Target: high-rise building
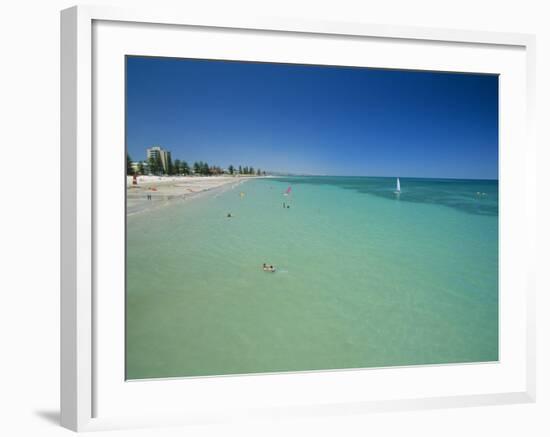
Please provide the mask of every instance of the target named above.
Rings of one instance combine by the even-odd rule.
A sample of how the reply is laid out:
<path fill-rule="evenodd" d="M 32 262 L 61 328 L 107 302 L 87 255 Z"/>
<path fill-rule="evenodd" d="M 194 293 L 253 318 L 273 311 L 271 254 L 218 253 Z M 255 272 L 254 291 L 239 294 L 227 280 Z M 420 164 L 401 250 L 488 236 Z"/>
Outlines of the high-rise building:
<path fill-rule="evenodd" d="M 160 159 L 164 173 L 168 173 L 168 164 L 171 160 L 171 156 L 170 151 L 165 150 L 158 146 L 154 146 L 147 149 L 147 159 L 149 160 L 150 158 L 157 159 L 158 156 Z"/>

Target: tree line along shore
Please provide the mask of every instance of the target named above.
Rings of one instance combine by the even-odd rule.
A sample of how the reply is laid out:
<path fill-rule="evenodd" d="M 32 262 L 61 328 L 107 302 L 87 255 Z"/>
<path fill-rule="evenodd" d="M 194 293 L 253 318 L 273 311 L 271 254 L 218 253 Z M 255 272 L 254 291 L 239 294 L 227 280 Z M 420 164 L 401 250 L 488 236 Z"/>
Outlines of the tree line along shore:
<path fill-rule="evenodd" d="M 169 155 L 164 163 L 159 156 L 151 157 L 144 161 L 133 162 L 129 154 L 127 154 L 127 176 L 142 175 L 155 175 L 159 176 L 168 175 L 199 175 L 204 176 L 225 175 L 223 174 L 232 175 L 265 176 L 267 173 L 259 168 L 256 169 L 251 166 L 244 166 L 240 165 L 237 167 L 230 165 L 225 169 L 215 165 L 210 165 L 206 162 L 200 161 L 194 162 L 191 167 L 185 160 L 177 159 L 173 161 Z"/>

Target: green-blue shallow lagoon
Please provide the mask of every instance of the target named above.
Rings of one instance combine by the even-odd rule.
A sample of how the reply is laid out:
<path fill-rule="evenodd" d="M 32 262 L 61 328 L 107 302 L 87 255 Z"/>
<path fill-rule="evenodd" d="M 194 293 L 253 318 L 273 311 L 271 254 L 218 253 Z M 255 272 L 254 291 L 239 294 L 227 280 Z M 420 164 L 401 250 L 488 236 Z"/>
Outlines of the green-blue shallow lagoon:
<path fill-rule="evenodd" d="M 232 189 L 227 187 L 192 200 L 176 201 L 167 206 L 127 217 L 126 368 L 127 379 L 235 374 L 490 361 L 498 360 L 498 181 L 415 179 L 401 178 L 401 194 L 395 194 L 396 178 L 338 177 L 253 178 Z M 263 262 L 276 266 L 276 273 L 262 271 Z M 291 195 L 283 195 L 290 185 Z"/>

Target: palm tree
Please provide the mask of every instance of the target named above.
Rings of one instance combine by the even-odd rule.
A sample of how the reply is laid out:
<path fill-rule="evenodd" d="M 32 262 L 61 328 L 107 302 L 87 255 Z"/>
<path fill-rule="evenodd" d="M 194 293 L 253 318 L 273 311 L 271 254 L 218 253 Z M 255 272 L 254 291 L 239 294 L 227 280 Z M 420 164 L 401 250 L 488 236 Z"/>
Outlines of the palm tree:
<path fill-rule="evenodd" d="M 157 163 L 155 158 L 151 156 L 152 157 L 148 158 L 148 165 L 149 173 L 152 174 L 156 174 L 157 172 Z"/>
<path fill-rule="evenodd" d="M 233 175 L 234 174 L 234 170 L 235 170 L 233 166 L 234 165 L 229 165 L 228 169 L 229 173 L 229 174 Z"/>
<path fill-rule="evenodd" d="M 179 159 L 177 159 L 174 161 L 173 170 L 176 175 L 180 175 L 181 173 L 181 163 Z"/>
<path fill-rule="evenodd" d="M 168 175 L 172 175 L 174 173 L 174 169 L 171 158 L 170 154 L 168 154 L 166 166 L 166 172 Z"/>
<path fill-rule="evenodd" d="M 129 154 L 127 154 L 127 175 L 132 175 L 134 174 L 134 170 L 132 166 L 132 162 L 131 158 Z"/>
<path fill-rule="evenodd" d="M 181 170 L 184 175 L 186 175 L 190 174 L 190 168 L 187 162 L 186 161 L 182 161 L 181 164 Z"/>
<path fill-rule="evenodd" d="M 162 162 L 160 155 L 157 155 L 155 158 L 155 162 L 156 174 L 161 175 L 164 173 L 164 170 Z"/>

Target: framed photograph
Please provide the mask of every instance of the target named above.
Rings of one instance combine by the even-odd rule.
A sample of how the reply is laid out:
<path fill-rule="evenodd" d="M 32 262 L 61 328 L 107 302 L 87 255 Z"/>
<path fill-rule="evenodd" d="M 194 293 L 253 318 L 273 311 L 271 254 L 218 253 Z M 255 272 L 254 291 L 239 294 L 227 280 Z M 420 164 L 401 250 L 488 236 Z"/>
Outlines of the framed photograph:
<path fill-rule="evenodd" d="M 529 35 L 271 19 L 219 18 L 79 6 L 61 12 L 62 162 L 61 418 L 63 426 L 75 430 L 199 423 L 293 416 L 528 402 L 535 401 L 534 314 L 535 147 L 532 136 L 534 38 Z"/>

